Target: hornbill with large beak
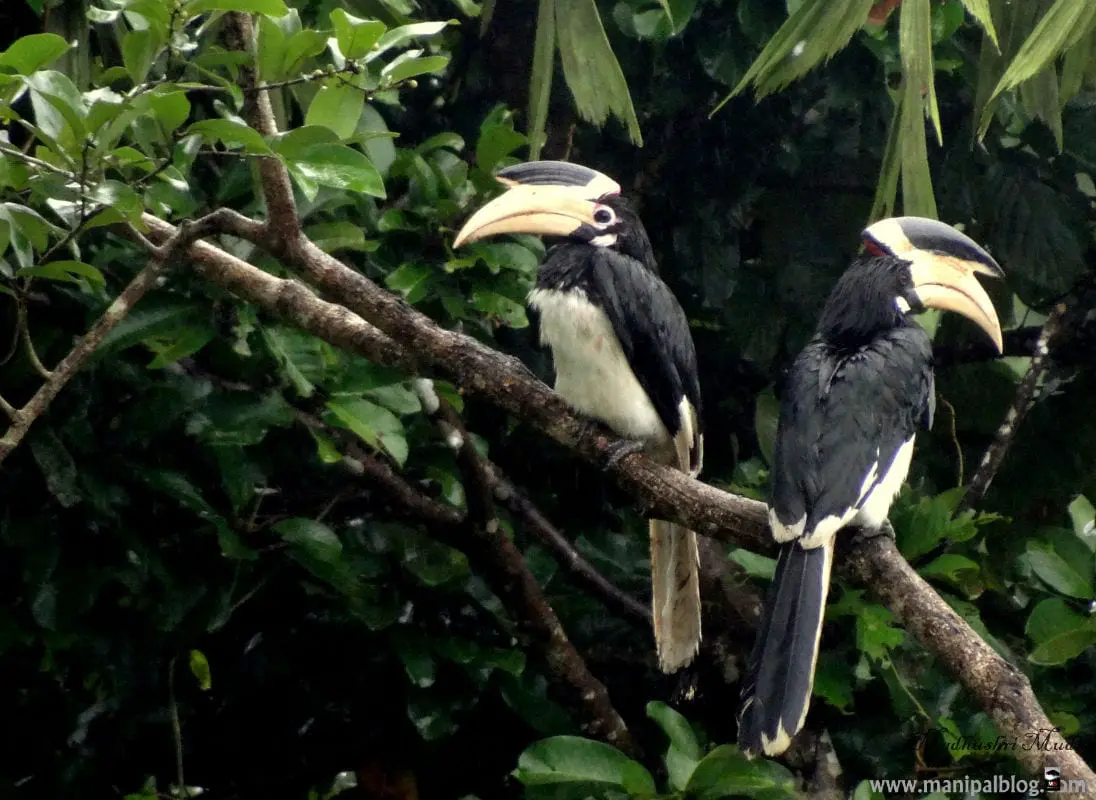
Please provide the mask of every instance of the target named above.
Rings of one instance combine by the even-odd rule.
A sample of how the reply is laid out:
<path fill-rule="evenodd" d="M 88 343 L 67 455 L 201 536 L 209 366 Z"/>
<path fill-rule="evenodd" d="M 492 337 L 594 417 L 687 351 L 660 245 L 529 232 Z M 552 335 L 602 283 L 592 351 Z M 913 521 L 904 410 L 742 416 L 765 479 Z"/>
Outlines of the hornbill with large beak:
<path fill-rule="evenodd" d="M 774 578 L 766 599 L 760 628 L 743 683 L 739 727 L 739 747 L 749 755 L 782 753 L 805 722 L 812 690 L 836 534 L 848 524 L 878 531 L 909 471 L 917 428 L 931 426 L 935 405 L 931 339 L 911 315 L 932 308 L 959 312 L 979 326 L 1001 351 L 1002 334 L 994 306 L 975 274 L 1004 277 L 993 258 L 968 237 L 944 223 L 912 216 L 881 220 L 862 232 L 867 255 L 856 260 L 837 282 L 824 307 L 815 335 L 794 360 L 783 391 L 773 458 L 769 518 L 772 533 L 780 548 Z"/>
<path fill-rule="evenodd" d="M 651 244 L 640 220 L 621 195 L 621 186 L 600 172 L 569 162 L 539 161 L 502 169 L 496 176 L 509 190 L 472 215 L 457 236 L 456 247 L 491 235 L 520 232 L 563 238 L 549 249 L 527 302 L 539 320 L 540 343 L 551 348 L 556 374 L 555 390 L 575 409 L 601 421 L 634 444 L 614 454 L 617 458 L 642 446 L 650 456 L 696 477 L 702 465 L 701 402 L 695 350 L 686 316 L 671 291 L 659 277 Z M 688 664 L 698 650 L 701 627 L 696 533 L 673 523 L 651 519 L 652 610 L 657 653 L 662 671 L 670 673 Z"/>

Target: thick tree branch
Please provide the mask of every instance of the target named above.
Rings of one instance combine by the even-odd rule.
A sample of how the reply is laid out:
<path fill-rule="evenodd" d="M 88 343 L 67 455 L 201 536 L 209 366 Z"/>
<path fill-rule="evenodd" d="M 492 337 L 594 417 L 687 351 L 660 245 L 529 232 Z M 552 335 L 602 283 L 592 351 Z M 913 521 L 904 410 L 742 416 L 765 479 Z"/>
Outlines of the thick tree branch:
<path fill-rule="evenodd" d="M 1049 357 L 1050 343 L 1059 333 L 1066 306 L 1060 303 L 1052 309 L 1040 331 L 1027 372 L 1017 388 L 1013 401 L 973 477 L 960 505 L 960 509 L 971 507 L 978 504 L 985 496 L 1017 433 L 1021 423 L 1033 404 L 1038 386 L 1052 363 Z"/>
<path fill-rule="evenodd" d="M 623 720 L 612 705 L 606 688 L 588 669 L 584 660 L 567 636 L 559 620 L 515 545 L 508 539 L 490 510 L 482 509 L 464 514 L 418 491 L 381 459 L 361 452 L 351 452 L 350 467 L 405 507 L 417 519 L 427 524 L 432 536 L 465 554 L 476 571 L 481 574 L 515 619 L 525 637 L 547 664 L 550 672 L 582 720 L 583 731 L 588 735 L 605 741 L 632 755 L 638 750 Z M 462 441 L 451 440 L 465 469 L 474 470 L 477 476 L 465 480 L 482 482 L 478 488 L 490 503 L 486 465 L 479 458 L 465 430 Z M 297 418 L 310 427 L 326 428 L 320 421 L 304 413 Z M 471 487 L 466 494 L 478 489 Z"/>
<path fill-rule="evenodd" d="M 588 434 L 586 422 L 515 360 L 489 349 L 473 339 L 442 328 L 374 285 L 377 296 L 369 296 L 371 281 L 348 278 L 342 290 L 362 309 L 376 308 L 388 334 L 341 306 L 321 300 L 300 283 L 276 278 L 202 241 L 189 248 L 202 277 L 281 315 L 304 330 L 382 364 L 411 372 L 444 377 L 514 414 L 590 462 L 601 464 L 614 437 L 608 432 Z M 1021 741 L 1050 724 L 1022 674 L 1003 659 L 912 570 L 889 539 L 878 537 L 854 544 L 841 570 L 870 590 L 957 677 L 983 707 L 991 708 L 1000 733 Z M 649 505 L 652 513 L 681 523 L 708 536 L 724 539 L 763 552 L 772 552 L 771 540 L 765 535 L 766 511 L 763 503 L 728 494 L 635 454 L 622 459 L 612 472 L 620 484 Z M 1056 758 L 1065 778 L 1084 779 L 1096 786 L 1096 775 L 1073 751 L 1026 751 L 1023 763 L 1036 772 Z M 153 241 L 167 240 L 176 230 L 170 224 L 146 214 Z M 330 257 L 325 255 L 309 269 L 317 275 L 330 268 Z M 1008 677 L 1008 691 L 999 691 L 993 676 Z M 345 278 L 331 276 L 331 285 L 341 285 Z"/>

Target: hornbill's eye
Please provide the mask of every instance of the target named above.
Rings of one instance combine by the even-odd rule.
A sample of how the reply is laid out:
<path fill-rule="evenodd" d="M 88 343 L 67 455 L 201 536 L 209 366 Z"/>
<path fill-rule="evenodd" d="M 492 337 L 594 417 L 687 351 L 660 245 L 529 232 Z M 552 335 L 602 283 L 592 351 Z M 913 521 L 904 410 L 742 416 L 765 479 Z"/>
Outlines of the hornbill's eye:
<path fill-rule="evenodd" d="M 615 221 L 616 217 L 615 213 L 610 208 L 602 206 L 596 209 L 593 215 L 594 221 L 600 225 L 606 226 Z"/>

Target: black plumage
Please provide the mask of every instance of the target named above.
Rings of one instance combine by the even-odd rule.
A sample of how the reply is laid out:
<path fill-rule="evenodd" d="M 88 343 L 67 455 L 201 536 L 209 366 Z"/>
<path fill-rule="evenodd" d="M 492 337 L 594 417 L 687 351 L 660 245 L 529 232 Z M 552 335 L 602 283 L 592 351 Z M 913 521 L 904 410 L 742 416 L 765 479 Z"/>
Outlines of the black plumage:
<path fill-rule="evenodd" d="M 845 525 L 856 524 L 871 529 L 881 527 L 907 474 L 917 431 L 932 424 L 935 402 L 931 339 L 910 315 L 930 306 L 959 311 L 977 322 L 1000 346 L 1000 328 L 990 300 L 973 276 L 977 272 L 1000 275 L 1000 267 L 971 240 L 942 223 L 912 217 L 880 221 L 863 233 L 870 256 L 856 260 L 835 285 L 823 309 L 815 335 L 792 363 L 783 390 L 773 458 L 769 506 L 770 528 L 781 549 L 742 687 L 742 706 L 739 713 L 739 743 L 746 754 L 779 755 L 803 726 L 810 702 L 836 536 Z"/>

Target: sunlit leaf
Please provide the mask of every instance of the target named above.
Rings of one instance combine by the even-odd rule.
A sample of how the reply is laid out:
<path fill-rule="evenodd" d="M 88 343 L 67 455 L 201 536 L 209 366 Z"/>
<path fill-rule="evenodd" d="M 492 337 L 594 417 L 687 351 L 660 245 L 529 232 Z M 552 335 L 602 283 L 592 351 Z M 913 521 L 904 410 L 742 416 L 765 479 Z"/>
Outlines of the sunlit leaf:
<path fill-rule="evenodd" d="M 30 75 L 58 58 L 69 50 L 70 45 L 60 36 L 54 33 L 40 33 L 21 37 L 11 44 L 0 56 L 0 67 L 6 67 L 20 74 Z"/>
<path fill-rule="evenodd" d="M 21 276 L 39 277 L 54 280 L 60 280 L 80 283 L 85 279 L 95 286 L 105 286 L 105 280 L 100 270 L 93 266 L 84 262 L 69 260 L 60 260 L 21 269 L 16 273 Z"/>
<path fill-rule="evenodd" d="M 386 196 L 383 180 L 374 165 L 362 152 L 341 144 L 320 144 L 307 148 L 285 159 L 291 171 L 317 184 L 382 198 Z"/>
<path fill-rule="evenodd" d="M 371 19 L 362 19 L 349 14 L 341 8 L 336 8 L 330 13 L 331 20 L 335 30 L 340 52 L 347 60 L 357 60 L 366 55 L 385 32 L 387 27 L 382 21 Z"/>
<path fill-rule="evenodd" d="M 404 426 L 398 417 L 386 408 L 362 398 L 339 397 L 327 401 L 327 408 L 339 423 L 350 430 L 373 448 L 383 448 L 401 467 L 408 455 L 408 447 Z"/>
<path fill-rule="evenodd" d="M 581 783 L 602 789 L 615 787 L 634 794 L 654 795 L 656 790 L 654 780 L 646 769 L 616 749 L 604 743 L 572 736 L 557 736 L 535 742 L 521 754 L 515 776 L 525 786 L 552 784 Z"/>
<path fill-rule="evenodd" d="M 260 133 L 243 123 L 228 119 L 207 119 L 193 124 L 187 129 L 188 134 L 201 134 L 209 141 L 214 142 L 219 141 L 229 147 L 236 146 L 242 146 L 246 152 L 268 154 L 272 152 Z"/>
<path fill-rule="evenodd" d="M 203 691 L 209 691 L 212 685 L 211 670 L 207 659 L 203 652 L 193 648 L 189 653 L 188 662 L 189 669 L 197 681 L 200 689 Z"/>
<path fill-rule="evenodd" d="M 305 121 L 306 125 L 324 126 L 335 132 L 339 139 L 349 139 L 355 132 L 365 101 L 365 94 L 356 87 L 335 82 L 328 82 L 320 87 L 309 106 Z"/>
<path fill-rule="evenodd" d="M 394 85 L 419 75 L 442 71 L 449 63 L 450 58 L 446 55 L 420 57 L 416 56 L 411 57 L 409 53 L 405 53 L 395 59 L 384 67 L 381 72 L 381 76 L 387 85 Z"/>

